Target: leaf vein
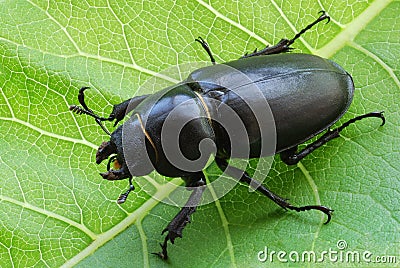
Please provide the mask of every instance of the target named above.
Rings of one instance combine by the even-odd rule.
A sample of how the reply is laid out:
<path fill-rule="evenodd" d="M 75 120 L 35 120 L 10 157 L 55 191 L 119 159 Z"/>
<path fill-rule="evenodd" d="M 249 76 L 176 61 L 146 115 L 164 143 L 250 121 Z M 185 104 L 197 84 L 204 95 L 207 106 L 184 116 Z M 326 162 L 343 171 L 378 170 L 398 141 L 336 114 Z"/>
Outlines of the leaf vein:
<path fill-rule="evenodd" d="M 357 17 L 350 23 L 345 27 L 345 29 L 332 39 L 326 45 L 319 49 L 315 51 L 315 54 L 319 55 L 326 58 L 330 58 L 337 52 L 341 49 L 349 42 L 353 40 L 361 31 L 365 29 L 368 24 L 382 11 L 393 1 L 391 0 L 376 0 L 366 9 Z"/>
<path fill-rule="evenodd" d="M 370 51 L 369 51 L 363 47 L 354 42 L 349 42 L 349 45 L 369 57 L 374 61 L 378 63 L 389 75 L 400 89 L 400 82 L 393 70 L 393 69 L 388 66 L 385 62 L 376 55 Z"/>
<path fill-rule="evenodd" d="M 21 120 L 17 118 L 10 118 L 0 117 L 0 120 L 14 122 L 20 124 L 33 130 L 36 131 L 42 135 L 43 135 L 61 140 L 62 140 L 75 143 L 82 144 L 94 149 L 96 149 L 99 147 L 86 140 L 82 139 L 82 140 L 64 136 L 49 132 L 31 124 L 27 122 Z"/>
<path fill-rule="evenodd" d="M 12 198 L 2 195 L 0 195 L 0 199 L 15 205 L 17 205 L 23 208 L 30 209 L 28 210 L 34 211 L 43 215 L 66 223 L 82 231 L 92 239 L 96 239 L 97 235 L 90 230 L 85 226 L 74 221 L 68 218 L 48 210 L 40 208 L 31 204 L 26 202 L 22 202 Z"/>
<path fill-rule="evenodd" d="M 90 255 L 99 248 L 105 244 L 113 238 L 122 232 L 128 227 L 132 224 L 143 218 L 153 208 L 161 201 L 184 182 L 180 179 L 174 179 L 163 187 L 157 192 L 152 196 L 154 197 L 150 199 L 119 223 L 112 228 L 98 236 L 96 240 L 95 240 L 83 250 L 65 263 L 62 267 L 70 267 L 75 265 Z"/>
<path fill-rule="evenodd" d="M 300 169 L 306 178 L 313 192 L 316 202 L 316 204 L 320 205 L 321 204 L 319 195 L 318 188 L 310 174 L 303 164 L 300 161 L 297 165 Z M 326 215 L 322 215 L 321 217 L 321 221 L 317 229 L 314 234 L 314 238 L 311 245 L 311 250 L 314 250 L 315 246 L 315 244 L 319 235 L 323 221 L 323 217 Z"/>
<path fill-rule="evenodd" d="M 233 245 L 229 229 L 229 223 L 221 206 L 221 204 L 213 188 L 209 182 L 208 178 L 206 176 L 206 178 L 208 185 L 208 189 L 209 189 L 212 196 L 215 201 L 214 202 L 220 216 L 223 228 L 225 233 L 227 244 L 227 248 L 230 256 L 231 262 L 233 267 L 236 267 L 236 264 L 234 252 Z"/>
<path fill-rule="evenodd" d="M 210 11 L 218 18 L 220 18 L 225 21 L 237 28 L 241 30 L 253 38 L 257 40 L 266 45 L 269 45 L 269 43 L 264 39 L 259 36 L 255 33 L 251 31 L 242 25 L 230 19 L 223 15 L 218 11 L 210 5 L 206 3 L 201 0 L 197 0 L 197 2 L 206 8 Z"/>

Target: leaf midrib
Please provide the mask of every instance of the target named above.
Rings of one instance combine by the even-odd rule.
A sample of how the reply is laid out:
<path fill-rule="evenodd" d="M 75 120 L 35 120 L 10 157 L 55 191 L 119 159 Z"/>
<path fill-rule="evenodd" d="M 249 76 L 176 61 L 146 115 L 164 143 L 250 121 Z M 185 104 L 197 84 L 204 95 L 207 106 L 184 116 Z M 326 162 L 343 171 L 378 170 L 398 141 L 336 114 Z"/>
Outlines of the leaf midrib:
<path fill-rule="evenodd" d="M 123 220 L 119 223 L 109 230 L 97 236 L 97 239 L 92 242 L 92 243 L 79 253 L 65 263 L 60 267 L 71 267 L 77 264 L 97 250 L 99 248 L 108 242 L 127 228 L 136 222 L 144 218 L 159 202 L 169 196 L 170 193 L 180 186 L 184 182 L 180 179 L 177 178 L 172 180 L 168 183 L 159 188 L 157 192 L 148 200 L 139 207 Z"/>

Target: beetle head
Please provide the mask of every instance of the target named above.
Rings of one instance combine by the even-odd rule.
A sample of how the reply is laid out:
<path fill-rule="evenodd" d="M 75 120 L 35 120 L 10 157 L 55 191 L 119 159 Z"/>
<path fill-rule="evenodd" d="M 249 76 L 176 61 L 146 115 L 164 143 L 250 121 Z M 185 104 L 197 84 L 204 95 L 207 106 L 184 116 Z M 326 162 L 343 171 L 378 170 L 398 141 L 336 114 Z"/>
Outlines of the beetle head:
<path fill-rule="evenodd" d="M 150 158 L 154 158 L 155 162 L 155 150 L 150 142 L 146 142 L 146 134 L 149 134 L 144 130 L 144 126 L 139 115 L 135 114 L 126 122 L 115 130 L 111 135 L 110 141 L 103 142 L 100 146 L 96 154 L 96 163 L 99 164 L 108 157 L 107 172 L 101 173 L 101 175 L 104 179 L 111 180 L 120 180 L 134 176 L 143 176 L 148 174 L 154 170 L 154 167 Z M 110 167 L 112 162 L 114 165 L 114 169 Z"/>
<path fill-rule="evenodd" d="M 121 131 L 120 127 L 114 132 L 112 133 L 110 141 L 105 141 L 100 145 L 96 154 L 96 163 L 99 164 L 105 159 L 109 158 L 109 161 L 107 165 L 107 172 L 101 173 L 100 174 L 104 179 L 111 180 L 121 180 L 127 178 L 131 178 L 132 176 L 129 171 L 126 165 L 123 153 L 122 146 Z M 114 169 L 110 167 L 112 162 L 114 165 Z"/>

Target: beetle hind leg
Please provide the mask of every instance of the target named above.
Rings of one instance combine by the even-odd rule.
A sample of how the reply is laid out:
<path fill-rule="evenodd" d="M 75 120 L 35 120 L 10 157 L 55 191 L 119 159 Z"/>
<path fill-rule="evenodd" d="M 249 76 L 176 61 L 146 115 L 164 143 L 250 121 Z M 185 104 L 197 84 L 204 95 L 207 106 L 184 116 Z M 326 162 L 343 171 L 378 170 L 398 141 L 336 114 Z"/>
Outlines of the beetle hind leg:
<path fill-rule="evenodd" d="M 193 191 L 185 205 L 179 212 L 162 232 L 162 234 L 168 232 L 162 244 L 160 244 L 162 251 L 157 253 L 151 253 L 156 255 L 165 260 L 168 259 L 167 246 L 169 240 L 173 245 L 175 240 L 178 237 L 182 238 L 182 232 L 185 227 L 190 221 L 190 217 L 196 210 L 201 200 L 201 198 L 206 186 L 204 180 L 203 181 L 204 176 L 201 171 L 201 178 L 197 180 L 196 186 L 193 187 Z"/>
<path fill-rule="evenodd" d="M 371 112 L 366 114 L 358 116 L 349 120 L 339 127 L 332 130 L 329 130 L 318 139 L 304 148 L 304 149 L 297 153 L 297 146 L 284 151 L 280 153 L 281 160 L 288 165 L 294 165 L 296 164 L 305 157 L 318 148 L 322 146 L 331 140 L 339 137 L 342 130 L 347 127 L 351 124 L 363 119 L 373 117 L 382 119 L 381 127 L 385 124 L 385 118 L 382 112 Z"/>
<path fill-rule="evenodd" d="M 227 159 L 216 158 L 216 162 L 219 168 L 224 172 L 230 176 L 238 179 L 242 182 L 251 185 L 257 185 L 256 190 L 269 198 L 274 202 L 286 210 L 288 209 L 298 211 L 296 212 L 311 210 L 318 210 L 322 212 L 327 215 L 328 219 L 325 223 L 326 225 L 331 219 L 331 214 L 333 210 L 325 206 L 319 205 L 313 205 L 298 207 L 292 205 L 285 199 L 277 195 L 261 184 L 257 182 L 249 176 L 247 172 L 232 166 L 228 165 Z"/>

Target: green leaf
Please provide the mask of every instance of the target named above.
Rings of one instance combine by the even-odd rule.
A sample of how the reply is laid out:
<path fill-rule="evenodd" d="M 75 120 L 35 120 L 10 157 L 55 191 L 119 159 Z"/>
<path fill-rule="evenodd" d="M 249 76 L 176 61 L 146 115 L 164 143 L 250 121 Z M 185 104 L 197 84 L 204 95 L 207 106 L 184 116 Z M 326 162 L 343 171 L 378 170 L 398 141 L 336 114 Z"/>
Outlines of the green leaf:
<path fill-rule="evenodd" d="M 289 259 L 289 252 L 315 251 L 318 255 L 325 251 L 371 253 L 371 261 L 380 256 L 396 256 L 400 262 L 400 197 L 400 116 L 399 112 L 400 86 L 400 1 L 257 1 L 236 2 L 222 1 L 136 1 L 44 1 L 2 0 L 0 6 L 0 165 L 2 177 L 0 192 L 0 267 L 55 267 L 59 266 L 110 267 L 170 266 L 175 267 L 255 267 L 267 265 L 289 265 L 278 259 L 277 252 L 263 264 L 257 258 L 260 251 L 284 251 L 290 265 L 313 266 L 313 262 L 294 262 Z M 105 164 L 98 166 L 93 162 L 97 148 L 107 137 L 91 118 L 75 115 L 68 110 L 69 104 L 76 104 L 78 89 L 83 86 L 91 86 L 86 95 L 89 106 L 100 114 L 109 114 L 113 105 L 133 96 L 153 92 L 185 77 L 175 65 L 209 60 L 207 55 L 194 40 L 200 35 L 209 42 L 218 63 L 235 59 L 247 52 L 291 37 L 314 19 L 320 10 L 326 10 L 333 20 L 328 24 L 319 24 L 294 44 L 295 52 L 313 53 L 334 60 L 352 74 L 357 89 L 351 107 L 341 122 L 363 113 L 384 110 L 388 123 L 379 128 L 380 120 L 364 120 L 346 129 L 339 138 L 316 151 L 297 166 L 289 167 L 276 158 L 264 184 L 278 194 L 289 198 L 293 204 L 302 205 L 321 203 L 335 210 L 331 223 L 323 225 L 325 217 L 316 211 L 297 213 L 283 210 L 266 198 L 240 184 L 220 200 L 199 208 L 179 239 L 169 246 L 170 258 L 166 263 L 149 253 L 160 251 L 159 244 L 165 238 L 159 234 L 180 209 L 158 201 L 174 191 L 181 179 L 174 179 L 172 184 L 162 184 L 163 178 L 155 173 L 146 178 L 154 183 L 154 198 L 138 186 L 123 205 L 117 205 L 115 199 L 128 187 L 125 181 L 112 183 L 102 180 L 98 173 L 105 170 Z M 359 263 L 329 260 L 327 255 L 321 265 L 366 266 L 362 258 Z M 208 169 L 208 177 L 219 176 L 214 165 Z M 342 239 L 348 246 L 340 251 L 336 244 Z"/>

